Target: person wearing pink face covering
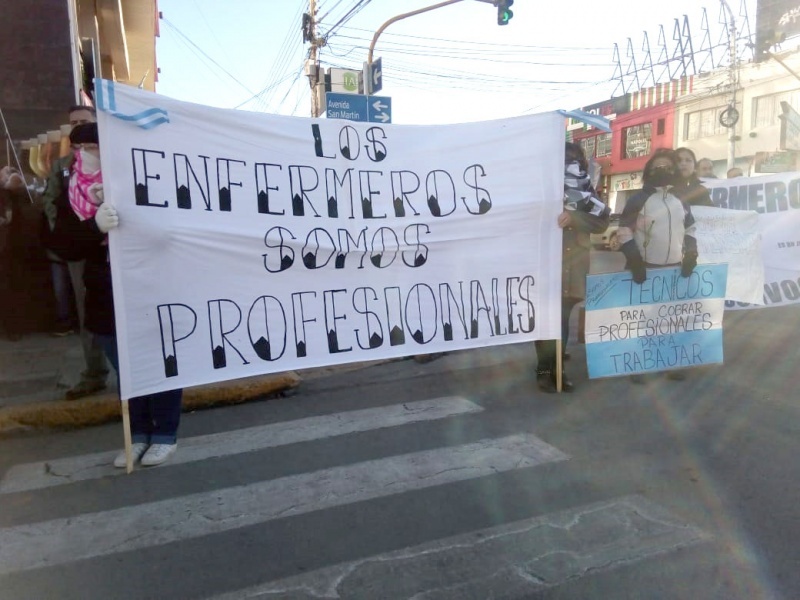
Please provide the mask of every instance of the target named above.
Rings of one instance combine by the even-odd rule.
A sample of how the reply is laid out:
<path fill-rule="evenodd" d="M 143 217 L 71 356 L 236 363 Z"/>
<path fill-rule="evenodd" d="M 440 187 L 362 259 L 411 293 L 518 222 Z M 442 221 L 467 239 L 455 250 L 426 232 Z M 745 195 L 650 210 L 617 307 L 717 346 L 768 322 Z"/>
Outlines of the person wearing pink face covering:
<path fill-rule="evenodd" d="M 85 327 L 94 335 L 103 349 L 110 364 L 118 371 L 118 356 L 115 326 L 111 271 L 109 258 L 107 232 L 119 226 L 119 217 L 115 208 L 104 199 L 96 123 L 77 126 L 69 137 L 76 151 L 76 171 L 69 188 L 69 207 L 74 218 L 63 220 L 69 226 L 57 231 L 59 238 L 55 243 L 56 247 L 68 245 L 79 258 L 85 261 L 83 280 L 85 291 Z M 181 414 L 182 388 L 129 399 L 133 460 L 145 466 L 154 466 L 165 462 L 177 449 L 177 432 Z M 114 460 L 114 466 L 121 468 L 126 467 L 126 456 L 123 450 Z"/>

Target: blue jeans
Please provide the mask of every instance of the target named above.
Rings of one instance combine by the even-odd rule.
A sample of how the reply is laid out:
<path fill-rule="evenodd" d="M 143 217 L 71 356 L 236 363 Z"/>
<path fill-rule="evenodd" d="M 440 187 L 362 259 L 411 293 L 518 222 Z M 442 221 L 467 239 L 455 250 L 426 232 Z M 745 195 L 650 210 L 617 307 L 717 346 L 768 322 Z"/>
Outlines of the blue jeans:
<path fill-rule="evenodd" d="M 176 443 L 181 413 L 182 389 L 176 389 L 128 399 L 131 424 L 131 435 L 133 443 L 161 444 L 172 444 Z M 96 335 L 96 339 L 100 342 L 110 363 L 118 374 L 118 357 L 116 336 Z"/>

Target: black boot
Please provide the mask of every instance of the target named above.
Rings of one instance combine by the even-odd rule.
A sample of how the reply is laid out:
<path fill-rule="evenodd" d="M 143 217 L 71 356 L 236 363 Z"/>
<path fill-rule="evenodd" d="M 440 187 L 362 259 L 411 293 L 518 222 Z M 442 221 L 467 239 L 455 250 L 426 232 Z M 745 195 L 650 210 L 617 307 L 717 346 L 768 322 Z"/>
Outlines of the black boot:
<path fill-rule="evenodd" d="M 537 369 L 537 383 L 540 390 L 547 393 L 556 393 L 556 386 L 555 379 L 551 370 L 545 370 Z"/>

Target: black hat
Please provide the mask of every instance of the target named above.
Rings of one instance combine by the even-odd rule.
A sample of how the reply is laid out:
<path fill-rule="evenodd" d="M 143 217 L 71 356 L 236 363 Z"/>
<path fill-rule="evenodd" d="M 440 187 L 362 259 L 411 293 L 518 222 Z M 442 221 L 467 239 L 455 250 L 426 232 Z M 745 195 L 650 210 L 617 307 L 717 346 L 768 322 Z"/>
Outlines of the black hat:
<path fill-rule="evenodd" d="M 95 123 L 83 123 L 75 126 L 72 130 L 69 137 L 70 139 L 70 143 L 74 145 L 79 144 L 90 143 L 99 144 L 97 124 Z"/>

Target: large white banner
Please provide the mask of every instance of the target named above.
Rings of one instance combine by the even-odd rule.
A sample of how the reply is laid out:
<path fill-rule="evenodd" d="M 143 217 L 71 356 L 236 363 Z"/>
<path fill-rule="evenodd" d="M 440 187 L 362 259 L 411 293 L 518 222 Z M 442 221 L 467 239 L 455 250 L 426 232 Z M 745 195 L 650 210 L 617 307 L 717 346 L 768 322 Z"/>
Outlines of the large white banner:
<path fill-rule="evenodd" d="M 716 207 L 741 211 L 754 211 L 759 214 L 759 221 L 762 240 L 762 254 L 764 266 L 763 306 L 781 306 L 800 303 L 800 172 L 789 172 L 746 178 L 738 178 L 725 180 L 709 179 L 702 183 L 709 189 L 712 201 Z M 727 307 L 741 307 L 746 305 L 730 302 Z"/>
<path fill-rule="evenodd" d="M 421 127 L 284 117 L 205 107 L 181 102 L 125 86 L 98 85 L 99 126 L 106 199 L 117 207 L 121 225 L 109 235 L 123 398 L 240 377 L 333 364 L 555 338 L 559 336 L 561 236 L 556 224 L 563 194 L 563 116 L 553 113 L 481 123 Z"/>

